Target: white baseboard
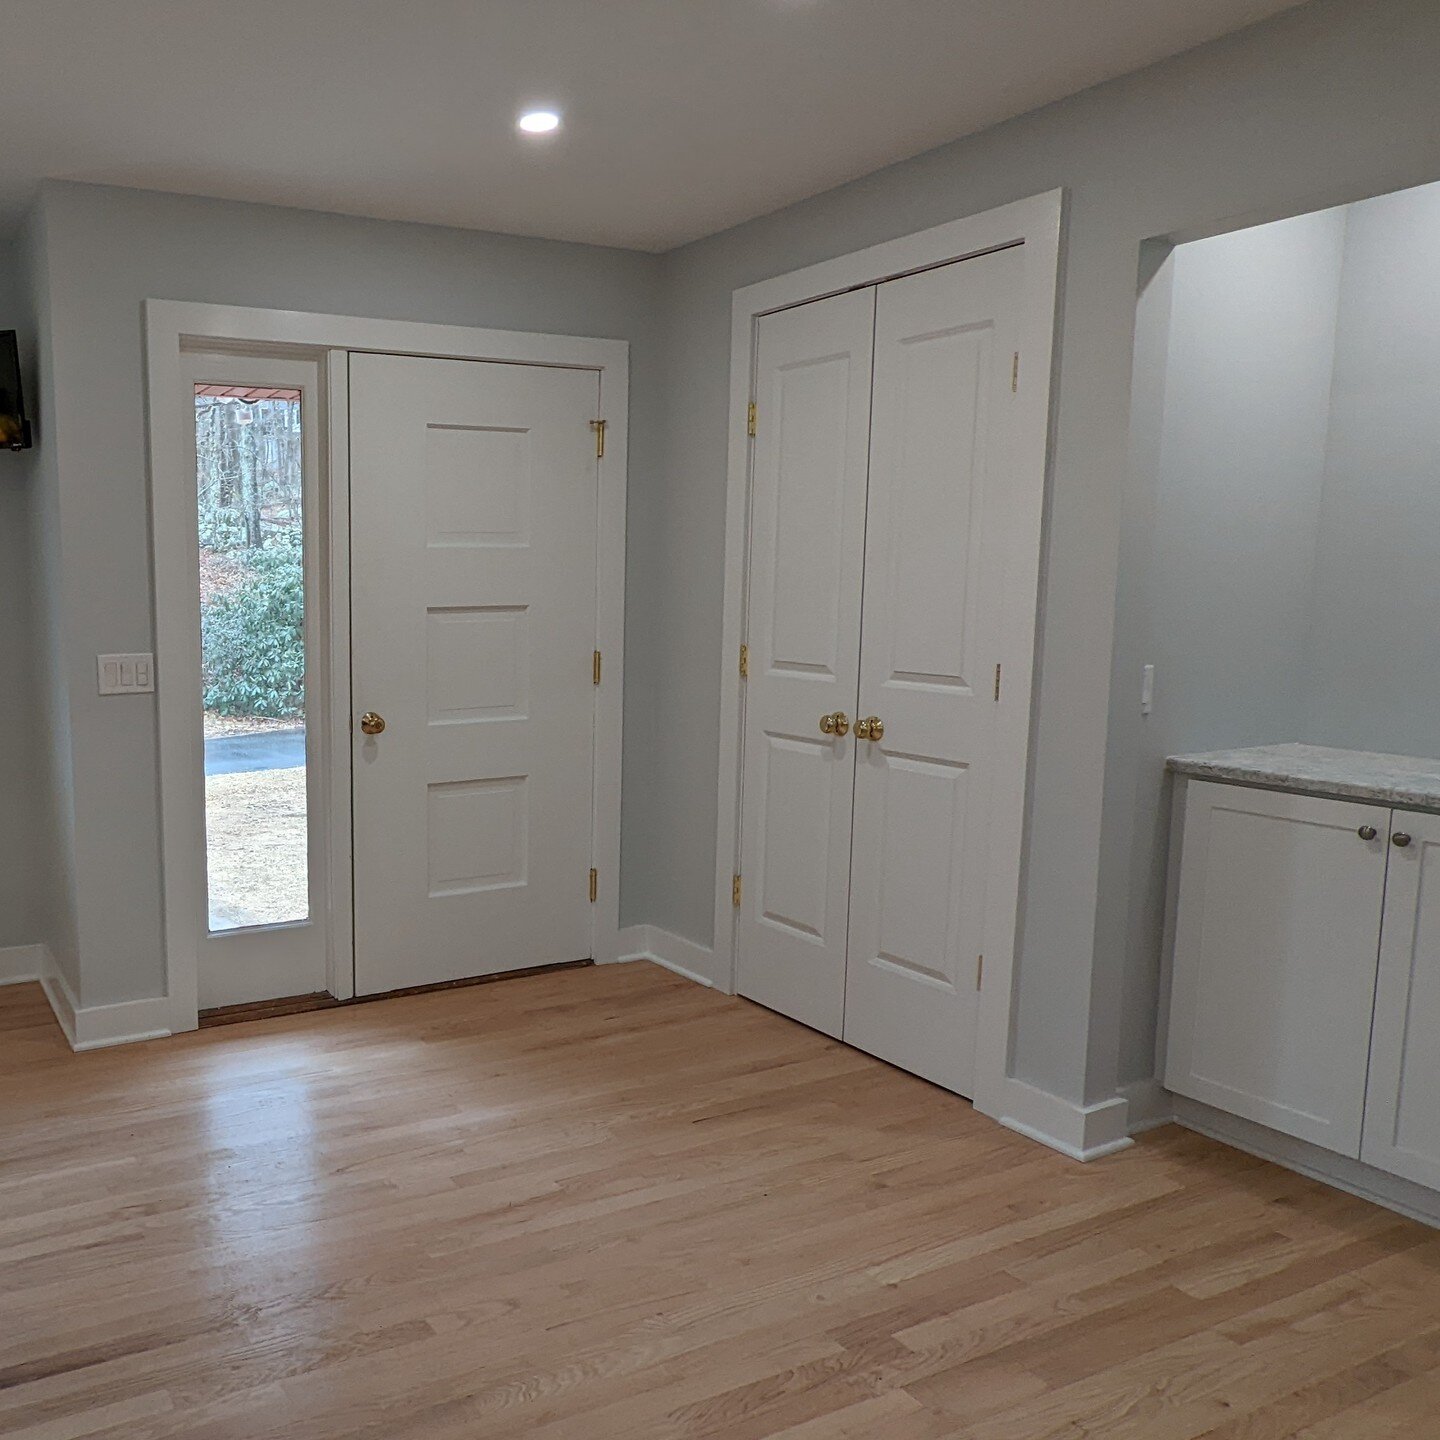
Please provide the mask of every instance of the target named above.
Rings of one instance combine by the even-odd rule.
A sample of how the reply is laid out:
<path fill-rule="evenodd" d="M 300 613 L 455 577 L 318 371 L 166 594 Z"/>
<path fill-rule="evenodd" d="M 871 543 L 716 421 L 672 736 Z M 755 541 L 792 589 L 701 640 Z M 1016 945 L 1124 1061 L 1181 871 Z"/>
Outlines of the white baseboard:
<path fill-rule="evenodd" d="M 1189 1129 L 1433 1227 L 1440 1228 L 1440 1193 L 1376 1168 L 1186 1098 L 1174 1096 L 1175 1122 Z"/>
<path fill-rule="evenodd" d="M 46 951 L 40 980 L 55 1017 L 74 1051 L 84 1051 L 169 1036 L 174 1033 L 171 1002 L 166 996 L 85 1008 L 79 1004 L 68 982 L 51 955 Z"/>
<path fill-rule="evenodd" d="M 620 951 L 615 963 L 647 959 L 696 983 L 713 988 L 714 951 L 655 926 L 640 925 L 621 929 L 620 934 Z"/>
<path fill-rule="evenodd" d="M 1127 1148 L 1133 1143 L 1127 1131 L 1127 1103 L 1121 1096 L 1086 1106 L 1077 1105 L 1019 1080 L 1006 1081 L 1004 1102 L 994 1117 L 1007 1127 L 1081 1162 L 1088 1162 Z"/>
<path fill-rule="evenodd" d="M 0 985 L 39 981 L 44 973 L 47 953 L 45 945 L 33 944 L 7 947 L 0 947 Z"/>
<path fill-rule="evenodd" d="M 78 1006 L 69 985 L 49 951 L 44 954 L 41 978 L 41 984 L 56 1020 L 71 1047 L 75 1048 L 76 1027 L 75 1017 Z"/>
<path fill-rule="evenodd" d="M 643 924 L 621 928 L 617 933 L 617 953 L 613 956 L 595 956 L 595 964 L 625 963 L 650 958 L 647 953 L 652 927 Z"/>
<path fill-rule="evenodd" d="M 1174 1096 L 1154 1077 L 1122 1084 L 1119 1088 L 1119 1095 L 1126 1100 L 1128 1108 L 1128 1133 L 1133 1136 L 1175 1121 Z"/>

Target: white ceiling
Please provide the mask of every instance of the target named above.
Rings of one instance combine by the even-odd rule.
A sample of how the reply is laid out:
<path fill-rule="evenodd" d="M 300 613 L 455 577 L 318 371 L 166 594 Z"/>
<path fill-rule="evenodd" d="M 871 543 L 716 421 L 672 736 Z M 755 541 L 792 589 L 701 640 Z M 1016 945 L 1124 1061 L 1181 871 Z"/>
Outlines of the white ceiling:
<path fill-rule="evenodd" d="M 15 223 L 42 177 L 60 177 L 661 250 L 715 231 L 1287 9 L 1295 0 L 244 0 L 0 0 L 5 75 L 0 85 L 0 229 Z M 564 111 L 562 132 L 539 140 L 514 133 L 517 111 L 543 102 Z"/>

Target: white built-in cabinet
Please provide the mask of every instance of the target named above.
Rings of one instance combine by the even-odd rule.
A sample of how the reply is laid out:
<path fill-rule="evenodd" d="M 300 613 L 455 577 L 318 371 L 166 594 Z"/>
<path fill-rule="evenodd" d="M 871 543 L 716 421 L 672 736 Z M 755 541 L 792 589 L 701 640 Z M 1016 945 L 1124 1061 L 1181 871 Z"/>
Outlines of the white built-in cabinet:
<path fill-rule="evenodd" d="M 1029 573 L 1027 516 L 1039 509 L 1010 465 L 1018 376 L 1017 306 L 1024 261 L 1018 246 L 765 315 L 757 322 L 744 694 L 737 967 L 739 993 L 963 1094 L 972 1094 L 986 905 L 1015 907 L 1014 880 L 986 887 L 995 805 L 1022 806 L 1023 782 L 995 794 L 1000 727 L 1008 718 L 1001 702 L 1001 665 L 1027 663 L 1035 595 L 1019 595 L 1013 577 Z"/>
<path fill-rule="evenodd" d="M 1164 1083 L 1174 1092 L 1430 1187 L 1440 1186 L 1440 815 L 1371 803 L 1192 779 L 1185 783 Z"/>

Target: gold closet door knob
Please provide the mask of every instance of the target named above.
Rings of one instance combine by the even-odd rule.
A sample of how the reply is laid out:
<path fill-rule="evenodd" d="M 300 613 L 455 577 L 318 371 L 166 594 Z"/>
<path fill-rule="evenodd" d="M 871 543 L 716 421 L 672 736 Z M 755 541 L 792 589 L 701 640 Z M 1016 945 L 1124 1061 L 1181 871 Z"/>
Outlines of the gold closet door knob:
<path fill-rule="evenodd" d="M 386 722 L 382 716 L 372 711 L 367 711 L 360 717 L 360 727 L 363 733 L 370 736 L 378 735 L 386 729 Z"/>
<path fill-rule="evenodd" d="M 880 741 L 884 734 L 884 723 L 880 717 L 872 715 L 856 722 L 855 731 L 857 738 L 865 739 L 874 742 Z"/>
<path fill-rule="evenodd" d="M 850 725 L 848 714 L 842 711 L 837 711 L 820 717 L 819 726 L 820 730 L 823 734 L 843 737 L 849 733 Z"/>

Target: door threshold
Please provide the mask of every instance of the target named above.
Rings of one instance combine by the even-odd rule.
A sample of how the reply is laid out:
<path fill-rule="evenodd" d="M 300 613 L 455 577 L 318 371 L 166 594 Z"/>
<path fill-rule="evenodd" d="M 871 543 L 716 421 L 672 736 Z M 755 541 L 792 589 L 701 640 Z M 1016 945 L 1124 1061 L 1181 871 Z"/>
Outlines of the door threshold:
<path fill-rule="evenodd" d="M 325 991 L 264 1001 L 246 1002 L 199 1011 L 199 1029 L 285 1016 L 403 997 L 419 995 L 589 967 L 595 964 L 594 959 L 553 963 L 358 996 L 342 1001 Z"/>
<path fill-rule="evenodd" d="M 428 984 L 356 996 L 345 1004 L 356 1004 L 395 998 L 426 994 L 492 983 L 531 976 L 537 976 L 593 966 L 595 962 L 591 957 L 575 961 L 559 962 Z"/>
<path fill-rule="evenodd" d="M 255 1020 L 271 1018 L 337 1007 L 343 1003 L 326 991 L 261 1001 L 246 1002 L 200 1010 L 197 1023 L 201 1029 Z"/>

